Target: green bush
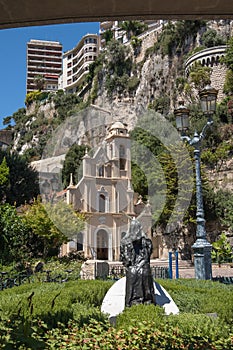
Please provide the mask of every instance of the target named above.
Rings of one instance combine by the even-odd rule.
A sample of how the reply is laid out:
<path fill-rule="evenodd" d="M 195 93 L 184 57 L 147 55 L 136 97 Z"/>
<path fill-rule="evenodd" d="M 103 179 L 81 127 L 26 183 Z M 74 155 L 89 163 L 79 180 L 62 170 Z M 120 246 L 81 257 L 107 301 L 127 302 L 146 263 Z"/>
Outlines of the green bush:
<path fill-rule="evenodd" d="M 232 286 L 210 281 L 180 280 L 157 280 L 161 285 L 168 291 L 178 306 L 180 311 L 178 315 L 165 315 L 162 307 L 151 305 L 139 305 L 127 308 L 117 317 L 116 327 L 110 325 L 105 315 L 101 314 L 100 307 L 104 296 L 113 282 L 107 281 L 72 281 L 64 284 L 46 283 L 39 282 L 14 288 L 1 292 L 0 309 L 0 349 L 17 349 L 21 350 L 36 349 L 69 349 L 136 350 L 157 349 L 174 350 L 183 349 L 192 350 L 196 349 L 211 350 L 223 349 L 228 350 L 233 349 L 233 299 Z"/>
<path fill-rule="evenodd" d="M 48 326 L 53 326 L 59 322 L 67 323 L 66 314 L 70 317 L 74 315 L 78 315 L 79 304 L 85 305 L 85 309 L 86 309 L 100 306 L 104 297 L 112 282 L 108 281 L 104 282 L 100 281 L 87 281 L 79 280 L 77 281 L 72 281 L 60 284 L 56 283 L 37 282 L 16 287 L 11 289 L 7 289 L 1 292 L 0 309 L 3 315 L 2 319 L 8 319 L 17 315 L 26 315 L 31 318 L 38 317 L 47 322 Z"/>

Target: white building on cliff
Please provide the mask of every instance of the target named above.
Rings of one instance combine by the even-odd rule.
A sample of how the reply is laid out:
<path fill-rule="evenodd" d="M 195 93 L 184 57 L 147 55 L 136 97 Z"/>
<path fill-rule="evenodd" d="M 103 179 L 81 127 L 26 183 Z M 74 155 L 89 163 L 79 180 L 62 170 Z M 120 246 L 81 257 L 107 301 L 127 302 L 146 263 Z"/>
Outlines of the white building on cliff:
<path fill-rule="evenodd" d="M 85 229 L 77 234 L 75 239 L 62 247 L 62 255 L 66 254 L 73 250 L 83 250 L 85 256 L 101 260 L 115 261 L 119 260 L 120 250 L 120 241 L 122 237 L 128 229 L 130 219 L 139 214 L 145 231 L 150 237 L 151 225 L 151 216 L 150 205 L 139 201 L 139 205 L 134 205 L 134 193 L 131 183 L 131 159 L 130 138 L 126 126 L 120 122 L 115 122 L 109 129 L 105 140 L 92 157 L 86 153 L 83 159 L 83 176 L 77 185 L 70 184 L 67 190 L 67 203 L 73 205 L 74 210 L 84 213 L 86 218 L 86 222 Z"/>

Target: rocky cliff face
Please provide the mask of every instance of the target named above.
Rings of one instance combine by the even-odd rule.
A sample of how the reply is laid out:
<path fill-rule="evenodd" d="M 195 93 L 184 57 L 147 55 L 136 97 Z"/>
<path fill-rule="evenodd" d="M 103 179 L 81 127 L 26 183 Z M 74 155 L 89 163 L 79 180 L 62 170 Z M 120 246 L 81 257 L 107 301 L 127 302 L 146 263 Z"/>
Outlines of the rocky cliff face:
<path fill-rule="evenodd" d="M 136 90 L 132 93 L 125 92 L 115 93 L 110 98 L 107 93 L 104 87 L 104 71 L 103 74 L 103 79 L 99 82 L 96 97 L 91 106 L 65 120 L 55 133 L 52 134 L 43 155 L 43 158 L 51 158 L 55 167 L 54 159 L 58 158 L 58 166 L 61 166 L 59 156 L 64 155 L 73 143 L 83 144 L 87 144 L 93 147 L 97 146 L 103 139 L 106 135 L 106 128 L 115 121 L 120 120 L 128 125 L 129 130 L 132 130 L 148 109 L 149 106 L 160 112 L 164 118 L 169 121 L 169 116 L 175 108 L 180 97 L 185 97 L 179 85 L 179 79 L 184 77 L 184 56 L 199 43 L 201 32 L 198 32 L 195 38 L 192 36 L 187 37 L 181 48 L 175 52 L 171 56 L 159 54 L 157 51 L 153 50 L 148 51 L 158 40 L 160 33 L 158 32 L 148 33 L 148 34 L 142 38 L 141 49 L 139 54 L 133 58 L 137 71 L 137 75 L 139 79 L 139 83 Z M 165 257 L 169 249 L 179 249 L 185 259 L 190 257 L 190 247 L 193 243 L 195 234 L 194 227 L 185 227 L 181 225 L 174 231 L 172 235 L 165 235 L 161 232 L 161 245 L 160 243 L 161 254 Z M 227 182 L 227 189 L 233 189 L 233 165 L 231 160 L 221 172 L 210 171 L 208 174 L 211 184 L 215 187 L 226 187 Z M 33 105 L 27 111 L 28 116 L 35 115 L 35 110 L 38 115 L 43 114 L 45 119 L 50 120 L 56 112 L 54 105 L 51 104 Z M 219 223 L 213 222 L 208 224 L 208 232 L 210 232 L 211 241 L 215 240 L 221 229 Z M 217 84 L 219 79 L 223 82 L 225 71 L 218 72 L 213 76 Z M 33 143 L 39 135 L 34 135 L 33 140 L 23 145 L 23 150 L 28 148 L 33 147 Z M 225 30 L 224 26 L 220 26 L 213 22 L 213 26 L 221 33 Z M 16 149 L 21 136 L 18 134 L 15 139 L 15 149 Z M 91 89 L 83 98 L 87 101 L 91 93 Z M 26 127 L 30 130 L 30 122 Z M 158 230 L 155 235 L 160 235 Z M 155 101 L 159 102 L 155 106 Z"/>
<path fill-rule="evenodd" d="M 158 109 L 158 105 L 155 109 L 163 114 L 165 117 L 171 113 L 177 105 L 179 98 L 185 98 L 180 89 L 177 79 L 184 77 L 184 63 L 185 55 L 189 52 L 196 46 L 200 44 L 200 37 L 203 31 L 202 27 L 194 36 L 187 36 L 179 49 L 175 50 L 171 56 L 161 54 L 155 50 L 150 50 L 157 42 L 163 28 L 142 35 L 141 40 L 140 52 L 135 56 L 131 47 L 131 50 L 134 63 L 136 67 L 139 83 L 136 90 L 132 93 L 115 93 L 109 98 L 103 84 L 104 77 L 100 83 L 99 81 L 97 95 L 93 103 L 96 109 L 102 110 L 109 115 L 108 121 L 121 120 L 128 124 L 129 129 L 133 129 L 137 121 L 148 109 L 158 99 L 163 99 L 167 108 Z M 30 126 L 36 115 L 44 118 L 45 122 L 52 119 L 56 114 L 56 110 L 53 103 L 49 103 L 33 104 L 28 107 L 26 113 L 29 118 L 29 121 L 25 124 L 26 128 L 26 132 L 30 132 Z M 82 122 L 78 131 L 78 143 L 82 143 L 84 140 L 91 144 L 96 144 L 97 142 L 89 132 L 93 115 L 83 113 Z M 226 26 L 218 22 L 213 21 L 209 23 L 210 28 L 215 28 L 219 34 L 226 32 Z M 29 141 L 23 146 L 22 154 L 25 149 L 31 148 L 40 135 L 33 135 L 33 142 Z M 223 82 L 225 71 L 214 74 L 214 78 L 218 83 L 218 77 Z M 20 139 L 20 133 L 15 135 L 14 149 L 17 149 Z M 105 131 L 100 131 L 101 135 L 96 137 L 98 140 L 104 137 Z M 91 93 L 90 89 L 83 98 L 87 100 Z M 33 116 L 31 120 L 29 115 Z"/>

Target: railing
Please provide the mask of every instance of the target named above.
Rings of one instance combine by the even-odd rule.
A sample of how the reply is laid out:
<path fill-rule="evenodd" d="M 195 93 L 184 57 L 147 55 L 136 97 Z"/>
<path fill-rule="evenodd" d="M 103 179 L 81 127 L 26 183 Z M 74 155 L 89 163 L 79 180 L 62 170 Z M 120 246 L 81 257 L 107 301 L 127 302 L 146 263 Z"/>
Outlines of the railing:
<path fill-rule="evenodd" d="M 151 268 L 151 272 L 154 279 L 164 279 L 169 278 L 169 269 L 168 267 L 164 267 L 152 266 Z M 109 278 L 116 280 L 121 278 L 125 276 L 125 267 L 121 265 L 116 265 L 111 268 L 110 269 L 109 274 Z"/>
<path fill-rule="evenodd" d="M 151 270 L 153 278 L 158 279 L 165 279 L 169 278 L 169 268 L 167 267 L 162 267 L 155 266 L 151 267 Z"/>
<path fill-rule="evenodd" d="M 213 280 L 211 281 L 223 283 L 226 284 L 233 284 L 233 275 L 232 277 L 218 276 L 211 279 Z"/>

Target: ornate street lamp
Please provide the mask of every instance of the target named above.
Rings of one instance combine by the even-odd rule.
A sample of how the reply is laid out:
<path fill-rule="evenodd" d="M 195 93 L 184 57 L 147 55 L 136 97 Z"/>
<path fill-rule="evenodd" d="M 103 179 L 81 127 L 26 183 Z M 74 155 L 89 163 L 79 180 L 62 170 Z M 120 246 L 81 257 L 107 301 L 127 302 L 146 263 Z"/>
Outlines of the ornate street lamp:
<path fill-rule="evenodd" d="M 196 217 L 197 224 L 196 233 L 196 241 L 192 247 L 194 252 L 194 261 L 195 275 L 196 279 L 204 279 L 202 280 L 212 279 L 212 268 L 211 255 L 212 245 L 207 241 L 205 225 L 203 201 L 202 186 L 201 174 L 200 157 L 201 149 L 200 151 L 201 142 L 205 136 L 206 129 L 212 125 L 213 121 L 212 117 L 216 109 L 216 103 L 218 91 L 213 88 L 208 84 L 199 94 L 203 113 L 209 118 L 199 135 L 196 131 L 192 139 L 185 134 L 188 129 L 189 123 L 188 125 L 189 110 L 181 102 L 178 108 L 174 112 L 176 118 L 177 128 L 181 133 L 181 138 L 194 147 L 195 168 L 196 176 L 196 208 L 197 206 Z"/>
<path fill-rule="evenodd" d="M 181 132 L 181 135 L 186 132 L 189 128 L 189 109 L 184 106 L 184 102 L 183 101 L 179 101 L 179 107 L 175 110 L 176 122 L 177 129 Z"/>

